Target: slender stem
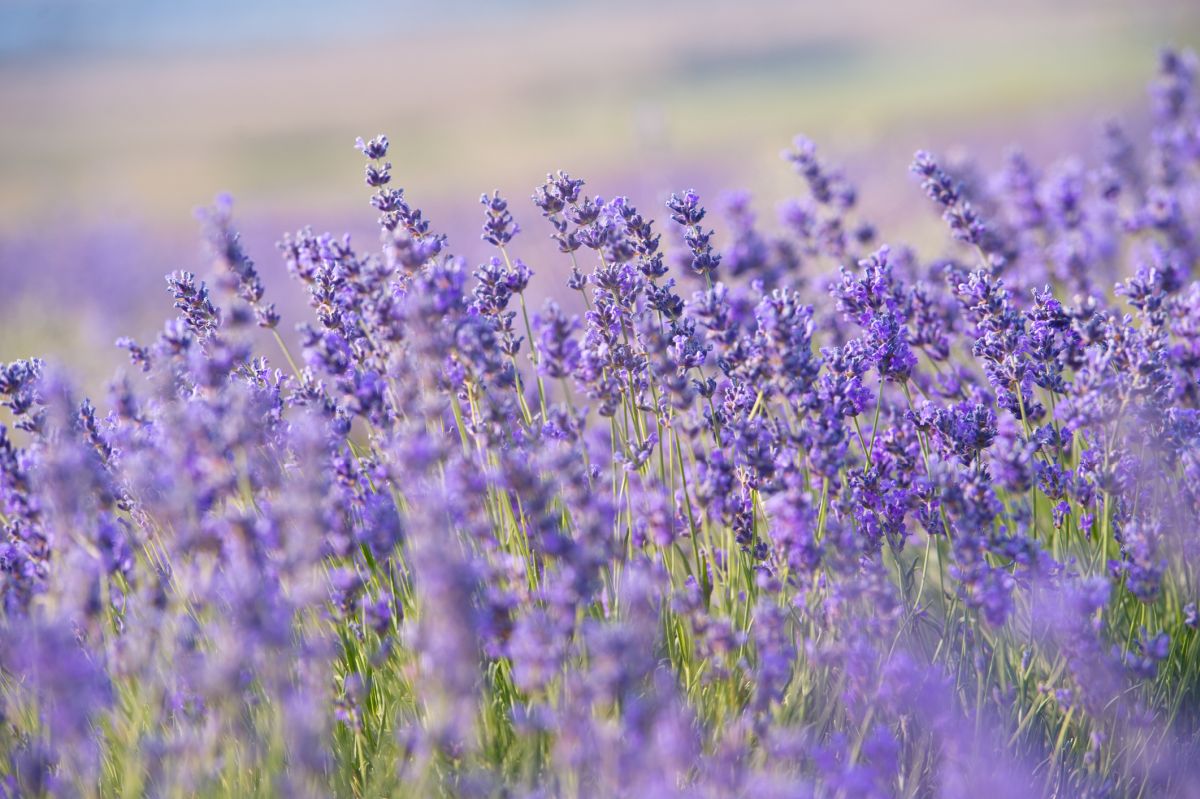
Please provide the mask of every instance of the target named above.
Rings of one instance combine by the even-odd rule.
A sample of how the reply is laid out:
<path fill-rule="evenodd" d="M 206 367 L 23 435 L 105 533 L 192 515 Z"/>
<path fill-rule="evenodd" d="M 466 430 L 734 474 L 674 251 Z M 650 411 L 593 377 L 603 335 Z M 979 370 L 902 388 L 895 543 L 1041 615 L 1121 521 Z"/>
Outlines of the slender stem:
<path fill-rule="evenodd" d="M 304 383 L 301 371 L 293 357 L 286 343 L 276 328 L 271 328 L 271 332 L 289 365 L 297 379 Z"/>

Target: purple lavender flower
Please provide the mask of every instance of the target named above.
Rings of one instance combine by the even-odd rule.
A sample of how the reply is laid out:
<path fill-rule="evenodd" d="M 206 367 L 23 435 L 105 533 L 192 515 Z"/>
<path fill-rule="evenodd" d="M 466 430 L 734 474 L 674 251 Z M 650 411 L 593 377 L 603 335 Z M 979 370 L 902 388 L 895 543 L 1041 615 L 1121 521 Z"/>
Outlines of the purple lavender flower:
<path fill-rule="evenodd" d="M 699 202 L 699 197 L 694 190 L 689 190 L 680 195 L 672 194 L 666 205 L 671 212 L 671 219 L 684 228 L 684 241 L 691 253 L 691 268 L 697 274 L 709 281 L 721 260 L 721 255 L 714 251 L 710 241 L 714 231 L 705 232 L 699 225 L 707 212 Z"/>
<path fill-rule="evenodd" d="M 999 232 L 985 222 L 976 208 L 963 195 L 961 184 L 949 175 L 931 154 L 925 151 L 918 151 L 910 168 L 912 172 L 921 178 L 921 186 L 929 198 L 942 209 L 943 215 L 954 239 L 974 247 L 984 256 L 986 267 L 994 273 L 1002 270 L 1013 257 L 1011 250 L 1005 243 Z"/>
<path fill-rule="evenodd" d="M 486 210 L 486 217 L 481 237 L 484 241 L 499 247 L 505 246 L 521 230 L 508 210 L 507 202 L 500 197 L 499 192 L 495 191 L 491 196 L 485 194 L 481 196 L 480 201 Z"/>
<path fill-rule="evenodd" d="M 1196 214 L 1200 131 L 1192 57 L 1163 55 L 1148 145 L 1109 126 L 1097 162 L 1066 158 L 1043 171 L 1015 153 L 992 181 L 970 161 L 918 155 L 914 169 L 960 246 L 946 257 L 877 244 L 848 180 L 801 137 L 787 154 L 808 195 L 783 207 L 780 237 L 760 231 L 744 191 L 721 196 L 729 240 L 718 254 L 697 193 L 673 194 L 666 206 L 685 246 L 679 263 L 705 280 L 684 293 L 668 275 L 659 233 L 627 196 L 591 196 L 567 173 L 549 174 L 532 199 L 551 227 L 580 316 L 549 298 L 519 334 L 533 270 L 507 252 L 518 227 L 500 194 L 484 195 L 484 240 L 501 250 L 473 270 L 391 182 L 388 139 L 358 140 L 380 225 L 380 250 L 304 227 L 279 245 L 285 265 L 307 294 L 311 316 L 297 327 L 304 357 L 258 352 L 251 324 L 278 325 L 258 271 L 233 228 L 227 197 L 200 214 L 214 275 L 174 272 L 167 281 L 177 313 L 147 345 L 123 339 L 135 368 L 97 401 L 80 396 L 61 370 L 35 358 L 0 365 L 0 795 L 186 793 L 700 796 L 1076 795 L 1191 795 L 1196 610 L 1194 521 L 1200 513 L 1200 300 Z M 538 393 L 525 388 L 520 334 L 528 335 Z"/>

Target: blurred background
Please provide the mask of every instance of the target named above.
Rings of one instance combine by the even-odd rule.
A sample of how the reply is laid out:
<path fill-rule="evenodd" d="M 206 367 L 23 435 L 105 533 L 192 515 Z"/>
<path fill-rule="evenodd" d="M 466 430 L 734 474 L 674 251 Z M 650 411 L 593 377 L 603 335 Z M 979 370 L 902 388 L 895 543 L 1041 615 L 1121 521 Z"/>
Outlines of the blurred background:
<path fill-rule="evenodd" d="M 303 227 L 351 233 L 366 250 L 377 236 L 355 136 L 389 135 L 394 179 L 463 255 L 481 260 L 479 193 L 499 187 L 525 231 L 515 248 L 541 276 L 543 293 L 561 284 L 563 264 L 542 262 L 547 227 L 527 198 L 549 170 L 564 168 L 601 195 L 625 194 L 662 224 L 661 202 L 671 191 L 695 186 L 708 201 L 718 189 L 748 188 L 765 227 L 773 227 L 777 203 L 802 187 L 779 154 L 800 131 L 816 141 L 822 159 L 843 165 L 859 187 L 865 215 L 904 238 L 910 225 L 938 224 L 906 172 L 914 149 L 970 150 L 986 169 L 997 166 L 1008 146 L 1017 143 L 1044 165 L 1069 152 L 1094 150 L 1102 121 L 1114 117 L 1136 126 L 1160 46 L 1200 44 L 1200 3 L 1193 0 L 1088 1 L 848 0 L 826 3 L 773 0 L 698 0 L 585 3 L 560 0 L 404 0 L 331 3 L 312 0 L 0 0 L 0 361 L 40 354 L 64 361 L 102 383 L 125 358 L 111 343 L 120 334 L 148 338 L 172 312 L 162 275 L 176 269 L 207 270 L 193 210 L 225 191 L 236 197 L 235 218 L 288 330 L 301 317 L 303 301 L 273 247 L 285 231 Z"/>

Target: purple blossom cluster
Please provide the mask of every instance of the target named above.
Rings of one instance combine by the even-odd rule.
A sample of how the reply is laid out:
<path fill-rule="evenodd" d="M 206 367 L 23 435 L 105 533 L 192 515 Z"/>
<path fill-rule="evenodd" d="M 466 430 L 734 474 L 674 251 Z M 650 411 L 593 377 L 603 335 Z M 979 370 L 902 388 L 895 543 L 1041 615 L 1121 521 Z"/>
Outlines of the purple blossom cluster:
<path fill-rule="evenodd" d="M 483 195 L 482 237 L 495 255 L 472 269 L 393 184 L 386 136 L 358 142 L 381 231 L 379 249 L 304 228 L 279 242 L 281 258 L 312 306 L 293 355 L 255 265 L 240 243 L 227 197 L 199 214 L 213 266 L 211 278 L 178 271 L 166 279 L 176 313 L 152 342 L 120 341 L 134 368 L 112 382 L 105 404 L 79 396 L 68 374 L 36 358 L 0 366 L 0 796 L 86 795 L 489 796 L 1195 796 L 1200 790 L 1200 626 L 1196 522 L 1200 517 L 1200 101 L 1194 55 L 1166 51 L 1153 85 L 1150 136 L 1140 147 L 1113 122 L 1104 129 L 1098 163 L 1073 158 L 1043 170 L 1014 152 L 994 180 L 921 151 L 911 169 L 950 232 L 945 250 L 925 256 L 861 218 L 855 186 L 803 137 L 787 152 L 803 195 L 782 205 L 778 232 L 762 229 L 743 191 L 719 199 L 730 235 L 723 245 L 697 192 L 674 193 L 661 207 L 587 194 L 584 180 L 553 172 L 531 197 L 562 257 L 538 270 L 567 275 L 566 290 L 531 311 L 518 208 L 497 192 Z"/>

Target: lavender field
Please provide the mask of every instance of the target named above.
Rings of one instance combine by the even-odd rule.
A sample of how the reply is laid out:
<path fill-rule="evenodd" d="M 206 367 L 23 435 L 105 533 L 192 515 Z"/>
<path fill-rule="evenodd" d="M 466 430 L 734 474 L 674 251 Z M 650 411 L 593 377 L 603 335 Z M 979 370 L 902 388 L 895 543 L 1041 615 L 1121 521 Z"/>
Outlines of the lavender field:
<path fill-rule="evenodd" d="M 973 797 L 1200 797 L 1200 60 L 1190 48 L 1133 46 L 1143 88 L 1091 122 L 1060 118 L 1030 149 L 1007 148 L 994 169 L 939 141 L 898 161 L 876 144 L 854 153 L 840 131 L 871 126 L 861 117 L 772 145 L 771 171 L 665 147 L 660 173 L 615 145 L 593 151 L 596 176 L 545 166 L 520 188 L 449 201 L 476 168 L 506 187 L 540 142 L 501 131 L 450 167 L 413 127 L 346 137 L 312 163 L 333 196 L 280 204 L 270 176 L 196 210 L 201 257 L 153 218 L 161 197 L 172 216 L 221 159 L 196 144 L 197 174 L 154 187 L 135 226 L 88 214 L 105 164 L 135 164 L 98 133 L 103 156 L 44 169 L 78 215 L 58 226 L 34 211 L 34 169 L 8 164 L 0 196 L 16 223 L 0 239 L 0 797 Z M 0 75 L 36 69 L 12 55 L 29 42 L 0 35 Z M 34 135 L 12 128 L 0 140 L 32 159 Z M 774 126 L 743 115 L 746 148 Z M 147 262 L 168 273 L 142 292 Z M 322 231 L 350 213 L 352 235 Z M 985 117 L 988 94 L 957 118 Z M 697 180 L 657 185 L 693 166 Z"/>

